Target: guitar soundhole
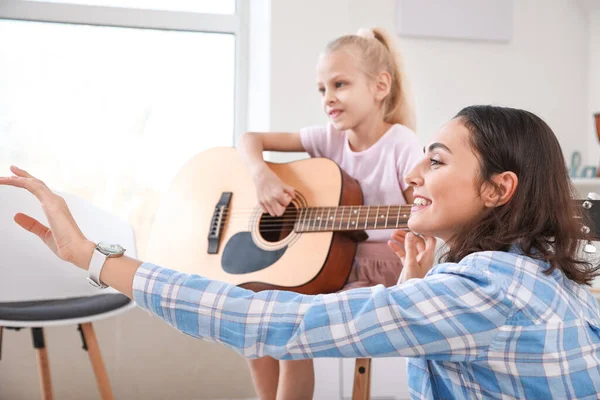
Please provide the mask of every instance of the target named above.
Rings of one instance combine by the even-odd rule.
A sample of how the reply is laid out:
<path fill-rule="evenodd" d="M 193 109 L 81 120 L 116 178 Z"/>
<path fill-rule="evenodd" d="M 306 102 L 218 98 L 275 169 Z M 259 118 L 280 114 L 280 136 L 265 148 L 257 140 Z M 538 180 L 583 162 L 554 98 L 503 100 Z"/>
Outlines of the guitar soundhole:
<path fill-rule="evenodd" d="M 275 243 L 273 242 L 278 242 L 286 238 L 293 230 L 297 215 L 297 208 L 291 203 L 286 209 L 282 216 L 273 216 L 263 213 L 260 220 L 259 229 L 260 234 L 265 241 Z"/>

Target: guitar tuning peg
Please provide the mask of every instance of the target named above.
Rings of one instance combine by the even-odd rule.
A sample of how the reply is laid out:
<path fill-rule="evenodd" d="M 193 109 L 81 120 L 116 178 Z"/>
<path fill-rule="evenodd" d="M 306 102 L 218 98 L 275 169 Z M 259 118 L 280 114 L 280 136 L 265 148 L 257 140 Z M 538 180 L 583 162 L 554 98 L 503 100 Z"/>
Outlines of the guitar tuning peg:
<path fill-rule="evenodd" d="M 600 194 L 598 194 L 594 192 L 589 192 L 587 198 L 590 200 L 600 200 Z"/>
<path fill-rule="evenodd" d="M 596 252 L 597 250 L 590 240 L 585 241 L 587 242 L 584 246 L 583 250 L 585 253 L 592 254 Z M 590 229 L 589 227 L 585 225 L 581 227 L 581 232 L 585 234 L 586 235 L 590 233 Z"/>
<path fill-rule="evenodd" d="M 596 253 L 597 249 L 589 239 L 586 244 L 584 246 L 583 251 L 588 254 L 592 254 Z M 589 200 L 600 200 L 600 195 L 597 193 L 593 192 L 589 192 L 587 198 Z M 590 228 L 586 226 L 585 226 L 581 228 L 583 233 L 587 234 L 590 232 Z M 592 204 L 589 202 L 584 202 L 584 208 L 588 209 L 592 207 Z"/>
<path fill-rule="evenodd" d="M 596 248 L 591 242 L 592 241 L 587 241 L 583 249 L 584 252 L 588 254 L 592 254 L 596 253 L 597 249 Z"/>

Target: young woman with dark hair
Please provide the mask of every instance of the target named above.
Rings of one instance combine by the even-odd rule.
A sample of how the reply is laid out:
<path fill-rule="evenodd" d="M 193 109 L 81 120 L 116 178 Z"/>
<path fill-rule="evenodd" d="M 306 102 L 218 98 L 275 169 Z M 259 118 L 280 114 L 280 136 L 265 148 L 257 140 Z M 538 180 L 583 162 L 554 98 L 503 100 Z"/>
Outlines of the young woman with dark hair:
<path fill-rule="evenodd" d="M 279 291 L 254 292 L 198 276 L 188 275 L 125 257 L 107 258 L 99 279 L 136 300 L 137 304 L 189 335 L 223 343 L 248 356 L 270 356 L 277 359 L 303 359 L 319 357 L 409 357 L 408 378 L 412 399 L 486 398 L 597 399 L 600 392 L 600 314 L 597 303 L 586 286 L 598 273 L 598 267 L 585 262 L 579 255 L 579 237 L 572 200 L 572 191 L 560 146 L 552 130 L 539 118 L 528 111 L 488 106 L 474 106 L 463 109 L 437 133 L 432 143 L 425 147 L 425 157 L 405 178 L 414 190 L 415 200 L 408 226 L 412 232 L 444 239 L 449 249 L 444 263 L 433 266 L 432 248 L 414 233 L 394 235 L 404 246 L 392 245 L 403 260 L 402 282 L 388 289 L 382 285 L 326 295 L 309 296 Z M 84 237 L 63 201 L 36 178 L 13 166 L 13 177 L 0 178 L 0 183 L 26 188 L 39 199 L 49 220 L 49 228 L 21 213 L 14 218 L 19 225 L 39 236 L 59 257 L 87 270 L 96 246 Z"/>

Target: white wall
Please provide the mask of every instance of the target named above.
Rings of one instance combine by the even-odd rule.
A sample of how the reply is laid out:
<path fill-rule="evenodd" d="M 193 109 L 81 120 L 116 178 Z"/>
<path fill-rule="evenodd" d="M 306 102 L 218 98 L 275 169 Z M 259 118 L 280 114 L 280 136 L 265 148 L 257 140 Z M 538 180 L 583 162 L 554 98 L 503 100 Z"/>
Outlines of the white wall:
<path fill-rule="evenodd" d="M 520 0 L 514 2 L 514 39 L 509 43 L 410 38 L 400 38 L 400 45 L 411 79 L 417 106 L 419 136 L 426 142 L 438 127 L 466 105 L 484 103 L 524 108 L 530 110 L 546 120 L 556 133 L 568 158 L 575 148 L 585 153 L 591 118 L 588 109 L 588 55 L 590 49 L 586 12 L 576 0 Z M 361 27 L 381 26 L 394 31 L 395 4 L 394 0 L 331 0 L 324 2 L 313 0 L 299 2 L 282 0 L 273 2 L 272 15 L 270 113 L 269 129 L 277 131 L 295 131 L 306 125 L 324 122 L 315 85 L 314 69 L 317 58 L 325 43 L 340 34 L 352 33 Z"/>
<path fill-rule="evenodd" d="M 588 11 L 588 26 L 589 32 L 588 53 L 589 57 L 588 78 L 589 106 L 586 121 L 585 131 L 588 138 L 589 145 L 587 155 L 589 165 L 600 165 L 600 146 L 596 134 L 594 122 L 591 115 L 595 113 L 600 113 L 600 1 L 594 2 L 589 2 Z"/>
<path fill-rule="evenodd" d="M 399 40 L 411 76 L 418 107 L 419 135 L 425 143 L 437 128 L 464 106 L 475 103 L 487 103 L 526 108 L 540 115 L 555 129 L 567 157 L 575 149 L 583 151 L 595 164 L 600 154 L 596 140 L 588 138 L 592 131 L 590 111 L 600 109 L 600 19 L 597 12 L 590 18 L 576 0 L 515 0 L 514 5 L 514 34 L 511 43 L 474 42 L 408 38 Z M 315 83 L 315 62 L 326 42 L 338 35 L 355 32 L 360 27 L 381 26 L 394 31 L 395 2 L 391 0 L 251 0 L 255 17 L 263 23 L 252 26 L 253 42 L 250 99 L 249 130 L 297 131 L 301 126 L 324 122 Z M 220 346 L 188 338 L 137 309 L 127 315 L 97 324 L 97 331 L 116 397 L 123 399 L 203 399 L 252 397 L 254 393 L 244 360 L 232 351 Z M 80 340 L 74 327 L 48 329 L 47 340 L 56 398 L 98 399 L 86 354 L 80 350 Z M 29 332 L 5 332 L 2 359 L 0 363 L 0 399 L 22 399 L 39 398 L 35 359 Z M 340 394 L 338 370 L 330 374 L 331 385 L 318 387 L 321 398 L 329 399 Z M 320 377 L 329 372 L 319 368 Z"/>

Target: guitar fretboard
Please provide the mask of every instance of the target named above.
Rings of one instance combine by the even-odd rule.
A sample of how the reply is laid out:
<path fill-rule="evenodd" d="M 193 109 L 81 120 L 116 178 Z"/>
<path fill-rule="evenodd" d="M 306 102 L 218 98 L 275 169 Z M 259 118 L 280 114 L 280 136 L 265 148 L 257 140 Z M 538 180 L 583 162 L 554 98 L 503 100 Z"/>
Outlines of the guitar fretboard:
<path fill-rule="evenodd" d="M 294 229 L 297 232 L 342 231 L 348 231 L 382 229 L 397 229 L 406 227 L 410 214 L 411 206 L 405 205 L 392 205 L 390 206 L 350 206 L 328 207 L 309 207 L 300 209 Z"/>

